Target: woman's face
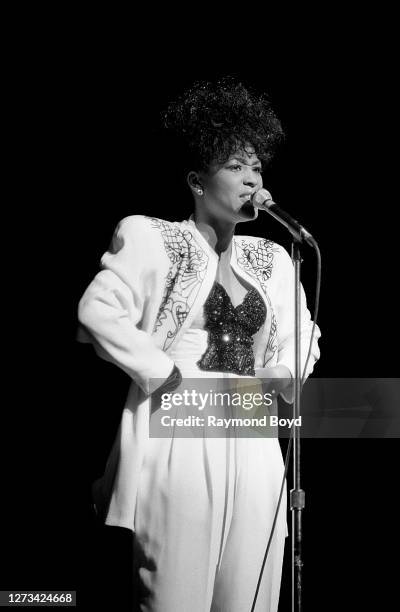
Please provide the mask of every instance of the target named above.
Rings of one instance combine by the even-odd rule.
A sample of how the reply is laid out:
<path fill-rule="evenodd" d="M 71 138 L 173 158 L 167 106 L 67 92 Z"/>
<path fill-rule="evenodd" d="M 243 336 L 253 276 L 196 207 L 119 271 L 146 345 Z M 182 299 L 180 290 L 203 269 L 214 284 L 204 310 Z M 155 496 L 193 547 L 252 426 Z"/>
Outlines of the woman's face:
<path fill-rule="evenodd" d="M 259 211 L 249 202 L 252 195 L 261 188 L 263 184 L 261 175 L 262 167 L 253 147 L 249 145 L 246 149 L 237 151 L 223 164 L 211 164 L 207 172 L 199 173 L 201 184 L 203 188 L 203 194 L 198 204 L 204 213 L 225 221 L 236 222 L 256 219 Z"/>

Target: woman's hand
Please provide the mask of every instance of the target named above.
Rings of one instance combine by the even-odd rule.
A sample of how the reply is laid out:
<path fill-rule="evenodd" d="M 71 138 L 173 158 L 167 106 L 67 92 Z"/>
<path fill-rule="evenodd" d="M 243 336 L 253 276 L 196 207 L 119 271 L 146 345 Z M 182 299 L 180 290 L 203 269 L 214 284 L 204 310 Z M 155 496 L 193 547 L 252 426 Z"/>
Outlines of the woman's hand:
<path fill-rule="evenodd" d="M 292 383 L 292 376 L 289 369 L 284 365 L 272 366 L 274 367 L 257 368 L 255 371 L 255 376 L 261 380 L 263 384 L 263 391 L 266 393 L 273 393 L 277 396 Z"/>

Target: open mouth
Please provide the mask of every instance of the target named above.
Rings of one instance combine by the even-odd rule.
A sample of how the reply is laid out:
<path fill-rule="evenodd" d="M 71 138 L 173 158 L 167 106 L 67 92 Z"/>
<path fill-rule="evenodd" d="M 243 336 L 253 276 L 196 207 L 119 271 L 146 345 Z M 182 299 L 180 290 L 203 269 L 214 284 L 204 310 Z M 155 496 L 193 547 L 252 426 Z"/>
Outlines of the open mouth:
<path fill-rule="evenodd" d="M 251 201 L 252 195 L 251 193 L 246 193 L 239 196 L 241 201 L 243 202 L 242 206 L 249 206 L 249 205 L 253 206 Z"/>
<path fill-rule="evenodd" d="M 240 196 L 240 200 L 242 201 L 242 206 L 245 205 L 251 204 L 251 196 L 247 195 L 243 196 Z"/>

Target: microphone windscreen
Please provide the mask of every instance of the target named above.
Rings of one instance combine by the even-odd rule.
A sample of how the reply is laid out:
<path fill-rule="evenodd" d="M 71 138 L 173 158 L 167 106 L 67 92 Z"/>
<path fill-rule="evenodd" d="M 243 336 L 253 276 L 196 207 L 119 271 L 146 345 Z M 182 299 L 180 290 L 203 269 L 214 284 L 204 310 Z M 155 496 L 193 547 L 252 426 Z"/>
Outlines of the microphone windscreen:
<path fill-rule="evenodd" d="M 272 205 L 274 204 L 272 197 L 270 193 L 270 192 L 263 188 L 259 190 L 253 195 L 252 201 L 253 205 L 258 208 L 268 208 Z"/>

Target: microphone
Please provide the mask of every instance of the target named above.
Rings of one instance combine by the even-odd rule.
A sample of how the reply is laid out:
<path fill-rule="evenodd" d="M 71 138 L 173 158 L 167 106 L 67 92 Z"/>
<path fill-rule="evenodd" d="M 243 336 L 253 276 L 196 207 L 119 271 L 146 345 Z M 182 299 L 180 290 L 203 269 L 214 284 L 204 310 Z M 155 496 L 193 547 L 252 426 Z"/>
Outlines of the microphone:
<path fill-rule="evenodd" d="M 309 245 L 314 246 L 315 241 L 311 234 L 286 212 L 282 209 L 273 201 L 270 193 L 265 189 L 261 189 L 254 193 L 251 201 L 254 207 L 269 213 L 287 228 L 297 241 L 305 240 Z"/>

